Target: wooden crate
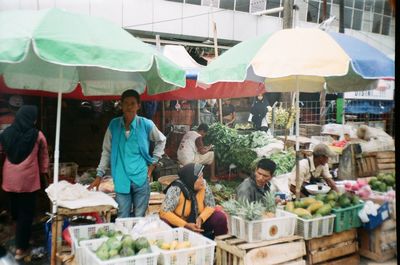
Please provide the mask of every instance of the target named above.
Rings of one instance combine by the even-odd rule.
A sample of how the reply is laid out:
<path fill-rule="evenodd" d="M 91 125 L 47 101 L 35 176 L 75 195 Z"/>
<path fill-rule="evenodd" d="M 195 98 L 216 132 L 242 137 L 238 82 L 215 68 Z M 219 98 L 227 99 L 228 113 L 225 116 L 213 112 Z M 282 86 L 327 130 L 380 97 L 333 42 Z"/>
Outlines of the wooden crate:
<path fill-rule="evenodd" d="M 354 257 L 350 257 L 358 254 L 357 229 L 352 229 L 339 233 L 335 233 L 329 236 L 318 238 L 311 239 L 306 241 L 307 255 L 307 261 L 309 265 L 318 264 L 349 264 L 347 263 L 336 263 L 342 260 L 348 260 L 354 262 Z"/>
<path fill-rule="evenodd" d="M 396 221 L 392 219 L 389 219 L 380 226 L 374 230 L 368 231 L 359 227 L 358 234 L 360 245 L 360 249 L 359 251 L 360 255 L 368 258 L 378 262 L 383 262 L 393 258 L 397 254 L 397 250 Z"/>
<path fill-rule="evenodd" d="M 384 152 L 378 152 L 364 153 L 360 155 L 356 158 L 356 170 L 358 177 L 365 177 L 372 176 L 376 175 L 380 173 L 391 173 L 395 172 L 395 151 L 386 151 Z"/>
<path fill-rule="evenodd" d="M 318 124 L 300 124 L 299 129 L 300 136 L 310 137 L 313 136 L 319 136 L 321 133 L 322 126 Z"/>
<path fill-rule="evenodd" d="M 338 258 L 324 262 L 318 264 L 320 265 L 359 265 L 360 263 L 360 256 L 357 252 L 356 254 L 354 254 L 343 257 Z"/>
<path fill-rule="evenodd" d="M 305 243 L 301 236 L 293 236 L 272 240 L 253 243 L 248 243 L 243 240 L 234 237 L 230 235 L 218 236 L 215 240 L 217 244 L 216 253 L 216 265 L 262 265 L 271 264 L 306 265 L 305 261 L 303 257 L 306 253 Z"/>

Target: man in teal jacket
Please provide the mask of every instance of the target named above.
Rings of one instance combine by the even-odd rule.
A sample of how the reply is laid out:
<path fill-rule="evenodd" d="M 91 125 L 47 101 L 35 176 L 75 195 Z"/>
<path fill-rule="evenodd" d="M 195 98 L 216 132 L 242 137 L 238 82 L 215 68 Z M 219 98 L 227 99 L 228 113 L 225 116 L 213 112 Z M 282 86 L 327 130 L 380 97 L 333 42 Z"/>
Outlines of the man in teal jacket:
<path fill-rule="evenodd" d="M 89 189 L 100 186 L 101 178 L 105 175 L 105 171 L 110 165 L 116 194 L 116 200 L 119 206 L 118 217 L 131 217 L 131 210 L 133 205 L 133 217 L 140 217 L 144 216 L 148 206 L 150 194 L 149 178 L 157 162 L 163 155 L 166 141 L 166 137 L 160 132 L 152 121 L 136 114 L 140 107 L 140 95 L 134 90 L 127 90 L 121 95 L 121 100 L 123 116 L 115 118 L 110 122 L 105 135 L 103 143 L 103 149 L 100 162 L 97 171 L 97 177 L 89 187 Z M 155 146 L 152 157 L 149 153 L 150 141 L 155 142 Z"/>

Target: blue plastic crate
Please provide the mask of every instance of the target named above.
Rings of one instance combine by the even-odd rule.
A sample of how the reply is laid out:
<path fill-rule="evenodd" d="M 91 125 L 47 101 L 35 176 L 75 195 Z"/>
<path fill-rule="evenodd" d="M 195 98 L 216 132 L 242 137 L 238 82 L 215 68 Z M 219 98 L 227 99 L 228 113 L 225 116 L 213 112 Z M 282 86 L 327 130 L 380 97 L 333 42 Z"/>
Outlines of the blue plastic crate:
<path fill-rule="evenodd" d="M 375 216 L 372 215 L 368 215 L 369 221 L 368 223 L 364 223 L 363 226 L 364 228 L 368 230 L 372 230 L 376 228 L 380 225 L 386 220 L 389 219 L 389 204 L 390 203 L 386 202 L 380 206 L 377 212 L 377 215 Z"/>

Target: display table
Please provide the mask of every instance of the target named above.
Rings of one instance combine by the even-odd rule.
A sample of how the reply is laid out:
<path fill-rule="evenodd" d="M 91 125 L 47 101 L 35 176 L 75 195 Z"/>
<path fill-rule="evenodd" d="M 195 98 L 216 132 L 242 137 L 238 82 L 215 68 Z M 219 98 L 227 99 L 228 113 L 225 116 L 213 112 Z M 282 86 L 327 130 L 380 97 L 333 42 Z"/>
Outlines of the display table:
<path fill-rule="evenodd" d="M 300 149 L 309 149 L 310 145 L 312 142 L 311 138 L 300 136 L 298 137 L 299 145 Z M 296 136 L 287 136 L 286 141 L 286 143 L 285 143 L 287 147 L 291 147 L 296 145 Z M 277 140 L 278 139 L 282 141 L 285 142 L 285 136 L 277 136 Z"/>
<path fill-rule="evenodd" d="M 59 259 L 60 255 L 59 253 L 62 247 L 62 226 L 64 218 L 68 218 L 79 215 L 87 213 L 96 212 L 102 214 L 106 222 L 110 222 L 112 212 L 117 210 L 115 208 L 109 205 L 105 205 L 101 206 L 84 207 L 76 209 L 72 209 L 61 207 L 57 207 L 57 214 L 52 224 L 52 235 L 51 258 L 51 265 L 61 264 L 61 260 Z"/>

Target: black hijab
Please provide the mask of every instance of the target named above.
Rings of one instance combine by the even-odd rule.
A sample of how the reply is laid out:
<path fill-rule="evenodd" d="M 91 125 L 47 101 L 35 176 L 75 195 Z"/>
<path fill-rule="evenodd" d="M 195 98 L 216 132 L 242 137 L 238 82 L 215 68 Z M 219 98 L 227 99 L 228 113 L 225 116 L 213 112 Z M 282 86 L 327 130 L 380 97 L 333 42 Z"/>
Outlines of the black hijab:
<path fill-rule="evenodd" d="M 194 185 L 197 179 L 201 169 L 202 165 L 198 164 L 190 163 L 181 168 L 178 172 L 179 179 L 178 179 L 173 182 L 165 189 L 164 193 L 172 186 L 176 186 L 180 188 L 184 195 L 185 199 L 191 201 L 191 211 L 189 217 L 187 221 L 190 223 L 195 223 L 196 219 L 198 215 L 198 206 L 196 196 L 197 192 L 194 189 Z M 182 212 L 182 217 L 185 210 L 185 203 Z"/>
<path fill-rule="evenodd" d="M 24 105 L 17 111 L 15 120 L 10 127 L 6 128 L 0 136 L 0 141 L 6 154 L 9 161 L 13 164 L 18 164 L 24 161 L 31 153 L 34 147 L 37 140 L 38 135 L 38 131 L 35 127 L 35 123 L 37 119 L 37 107 L 32 105 Z"/>

